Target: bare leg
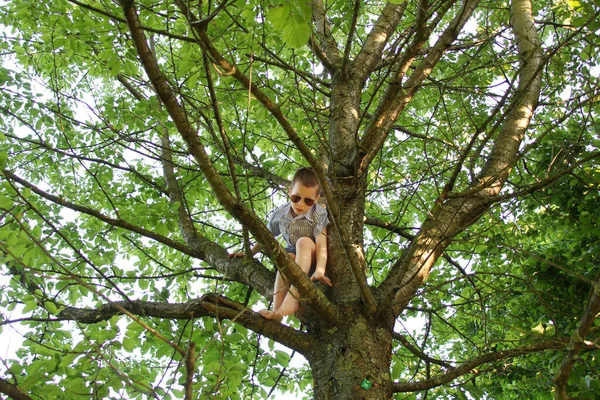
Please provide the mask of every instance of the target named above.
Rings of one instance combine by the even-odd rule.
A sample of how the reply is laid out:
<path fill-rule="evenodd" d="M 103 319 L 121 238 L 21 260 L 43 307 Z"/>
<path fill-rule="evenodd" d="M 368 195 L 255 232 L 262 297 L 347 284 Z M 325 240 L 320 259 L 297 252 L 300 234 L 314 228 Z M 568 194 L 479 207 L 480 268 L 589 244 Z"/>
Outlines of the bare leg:
<path fill-rule="evenodd" d="M 273 310 L 278 310 L 280 307 L 289 291 L 289 284 L 284 276 L 277 270 L 276 278 L 274 286 L 273 301 Z M 267 310 L 262 310 L 258 312 L 264 317 L 268 319 L 274 319 L 280 321 L 284 317 L 275 313 L 275 311 Z M 294 253 L 288 253 L 289 257 L 294 261 L 296 256 Z"/>
<path fill-rule="evenodd" d="M 280 307 L 289 291 L 289 287 L 287 281 L 283 276 L 278 270 L 276 277 L 274 288 L 273 303 L 273 310 L 278 310 Z M 266 310 L 262 310 L 258 312 L 264 317 L 268 319 L 273 319 L 281 321 L 283 316 L 276 314 L 275 311 Z M 294 255 L 290 253 L 291 257 Z"/>
<path fill-rule="evenodd" d="M 297 311 L 299 306 L 298 301 L 298 295 L 297 291 L 293 286 L 287 290 L 287 284 L 278 272 L 276 280 L 274 303 L 273 307 L 274 311 L 263 310 L 259 313 L 268 319 L 282 320 L 283 316 L 292 315 Z M 297 252 L 294 260 L 307 275 L 315 258 L 315 244 L 309 237 L 304 237 L 297 240 L 296 247 Z M 283 281 L 285 285 L 285 290 L 279 290 L 278 282 L 277 278 L 281 278 L 280 282 Z"/>

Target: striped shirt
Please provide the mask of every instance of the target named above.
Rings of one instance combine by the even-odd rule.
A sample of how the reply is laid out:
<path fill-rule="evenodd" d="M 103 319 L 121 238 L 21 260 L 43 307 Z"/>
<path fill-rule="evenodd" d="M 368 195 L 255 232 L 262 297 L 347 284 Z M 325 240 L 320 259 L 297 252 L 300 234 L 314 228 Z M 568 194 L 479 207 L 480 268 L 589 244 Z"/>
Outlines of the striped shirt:
<path fill-rule="evenodd" d="M 294 217 L 291 205 L 288 203 L 277 208 L 271 212 L 267 227 L 271 231 L 275 237 L 282 235 L 286 245 L 285 249 L 289 252 L 295 252 L 296 241 L 302 237 L 309 237 L 316 242 L 316 238 L 329 223 L 326 208 L 317 203 L 305 214 Z"/>

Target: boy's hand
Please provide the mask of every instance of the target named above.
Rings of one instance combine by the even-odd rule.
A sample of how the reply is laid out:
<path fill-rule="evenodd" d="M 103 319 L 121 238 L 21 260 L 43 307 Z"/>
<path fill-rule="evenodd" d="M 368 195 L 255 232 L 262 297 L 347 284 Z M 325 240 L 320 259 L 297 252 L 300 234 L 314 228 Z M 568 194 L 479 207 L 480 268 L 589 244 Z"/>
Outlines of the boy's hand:
<path fill-rule="evenodd" d="M 228 255 L 228 258 L 235 258 L 244 257 L 245 255 L 245 253 L 243 252 L 235 252 Z"/>
<path fill-rule="evenodd" d="M 318 281 L 324 284 L 325 285 L 332 287 L 333 286 L 329 278 L 322 273 L 324 272 L 319 271 L 315 271 L 315 273 L 311 276 L 311 280 L 314 281 Z"/>

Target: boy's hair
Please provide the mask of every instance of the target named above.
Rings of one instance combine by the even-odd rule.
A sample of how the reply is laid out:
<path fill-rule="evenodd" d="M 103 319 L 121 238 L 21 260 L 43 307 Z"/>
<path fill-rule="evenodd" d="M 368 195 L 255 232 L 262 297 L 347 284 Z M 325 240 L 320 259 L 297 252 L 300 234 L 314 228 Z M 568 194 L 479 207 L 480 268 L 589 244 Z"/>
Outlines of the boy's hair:
<path fill-rule="evenodd" d="M 319 193 L 321 186 L 318 179 L 316 174 L 312 168 L 302 167 L 296 171 L 296 172 L 291 182 L 293 186 L 297 181 L 304 186 L 312 188 L 313 187 L 317 187 L 317 193 Z"/>

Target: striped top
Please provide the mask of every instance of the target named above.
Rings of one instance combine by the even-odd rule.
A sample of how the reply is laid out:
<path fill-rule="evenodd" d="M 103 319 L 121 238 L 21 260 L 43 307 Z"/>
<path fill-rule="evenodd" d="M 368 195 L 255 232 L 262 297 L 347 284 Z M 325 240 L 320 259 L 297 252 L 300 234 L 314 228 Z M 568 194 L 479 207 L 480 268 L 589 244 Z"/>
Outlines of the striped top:
<path fill-rule="evenodd" d="M 286 245 L 286 250 L 291 251 L 295 251 L 295 245 L 297 240 L 302 237 L 309 237 L 316 242 L 316 238 L 329 223 L 326 208 L 317 203 L 307 212 L 302 215 L 294 217 L 291 205 L 288 203 L 277 208 L 271 212 L 267 227 L 271 231 L 275 237 L 282 235 Z"/>

